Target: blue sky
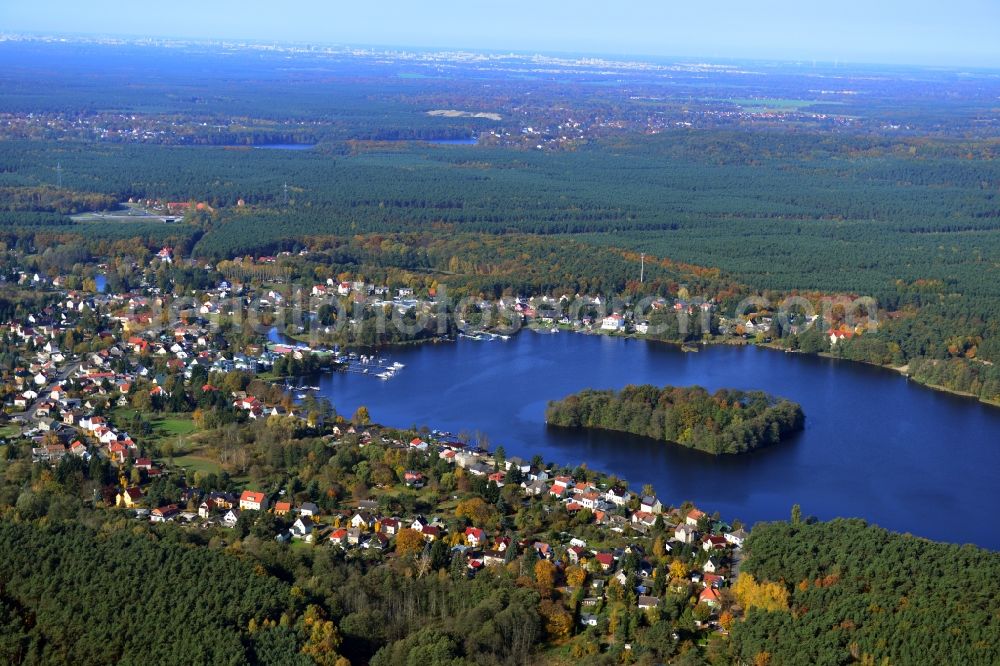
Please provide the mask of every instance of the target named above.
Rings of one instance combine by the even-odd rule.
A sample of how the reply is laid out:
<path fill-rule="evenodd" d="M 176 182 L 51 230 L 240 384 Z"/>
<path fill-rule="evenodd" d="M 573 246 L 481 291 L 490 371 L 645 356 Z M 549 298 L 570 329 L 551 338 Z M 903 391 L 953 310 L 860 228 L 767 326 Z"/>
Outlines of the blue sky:
<path fill-rule="evenodd" d="M 0 31 L 238 39 L 343 44 L 399 45 L 425 47 L 644 55 L 839 60 L 843 62 L 867 62 L 1000 67 L 1000 0 L 707 0 L 665 0 L 548 2 L 544 0 L 489 2 L 473 0 L 376 0 L 344 2 L 337 0 L 170 0 L 163 2 L 108 0 L 0 0 Z"/>

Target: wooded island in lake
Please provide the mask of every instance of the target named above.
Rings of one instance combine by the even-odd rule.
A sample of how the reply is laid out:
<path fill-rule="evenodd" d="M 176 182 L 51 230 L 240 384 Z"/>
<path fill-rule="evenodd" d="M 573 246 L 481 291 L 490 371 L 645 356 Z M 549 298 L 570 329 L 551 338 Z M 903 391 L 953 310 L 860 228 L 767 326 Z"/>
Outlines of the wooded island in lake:
<path fill-rule="evenodd" d="M 731 454 L 744 453 L 780 441 L 804 427 L 804 414 L 799 404 L 763 392 L 721 389 L 712 394 L 700 386 L 684 387 L 643 385 L 626 387 L 620 391 L 589 389 L 549 403 L 546 412 L 547 424 L 563 427 L 597 428 L 624 432 L 678 444 L 713 454 Z"/>

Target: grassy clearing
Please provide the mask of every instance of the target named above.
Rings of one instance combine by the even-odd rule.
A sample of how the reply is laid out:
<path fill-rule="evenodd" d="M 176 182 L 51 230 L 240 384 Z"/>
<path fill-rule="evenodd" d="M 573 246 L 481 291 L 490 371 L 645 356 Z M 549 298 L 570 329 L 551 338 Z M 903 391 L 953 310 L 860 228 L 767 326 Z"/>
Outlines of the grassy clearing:
<path fill-rule="evenodd" d="M 192 474 L 196 472 L 200 472 L 204 474 L 220 474 L 223 470 L 221 466 L 216 462 L 206 457 L 194 454 L 187 454 L 189 455 L 178 456 L 173 459 L 173 463 L 177 466 L 184 469 L 188 473 Z"/>
<path fill-rule="evenodd" d="M 155 433 L 165 437 L 174 437 L 188 435 L 196 429 L 191 418 L 180 416 L 182 417 L 162 417 L 151 422 Z"/>
<path fill-rule="evenodd" d="M 0 438 L 17 438 L 20 434 L 20 427 L 14 424 L 8 424 L 0 427 Z"/>

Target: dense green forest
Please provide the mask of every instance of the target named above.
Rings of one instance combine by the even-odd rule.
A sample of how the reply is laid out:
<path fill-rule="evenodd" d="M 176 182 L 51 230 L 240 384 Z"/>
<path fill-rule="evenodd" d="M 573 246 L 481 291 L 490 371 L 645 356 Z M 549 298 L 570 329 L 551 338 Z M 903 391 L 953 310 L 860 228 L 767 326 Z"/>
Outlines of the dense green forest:
<path fill-rule="evenodd" d="M 790 401 L 777 399 L 762 392 L 721 389 L 712 394 L 700 387 L 659 387 L 645 385 L 624 387 L 620 392 L 587 390 L 558 401 L 550 402 L 545 413 L 548 425 L 579 428 L 598 428 L 626 432 L 680 445 L 713 454 L 734 454 L 748 452 L 761 447 L 777 443 L 803 427 L 804 416 L 799 405 Z"/>
<path fill-rule="evenodd" d="M 746 621 L 733 626 L 732 646 L 736 660 L 748 664 L 766 654 L 772 664 L 831 665 L 856 663 L 891 664 L 941 663 L 994 664 L 1000 660 L 1000 615 L 1000 555 L 974 547 L 936 543 L 866 525 L 862 520 L 840 520 L 811 524 L 800 522 L 755 525 L 747 547 L 748 556 L 740 571 L 762 580 L 779 582 L 791 592 L 788 610 L 749 609 Z"/>
<path fill-rule="evenodd" d="M 241 664 L 249 662 L 291 664 L 299 639 L 289 627 L 298 609 L 287 584 L 255 572 L 252 565 L 229 555 L 185 545 L 181 532 L 155 532 L 122 522 L 101 534 L 81 525 L 39 526 L 2 520 L 0 526 L 0 612 L 4 619 L 0 633 L 0 656 L 8 664 L 112 664 L 187 663 Z M 248 626 L 265 627 L 251 635 Z M 293 654 L 283 653 L 291 645 Z"/>

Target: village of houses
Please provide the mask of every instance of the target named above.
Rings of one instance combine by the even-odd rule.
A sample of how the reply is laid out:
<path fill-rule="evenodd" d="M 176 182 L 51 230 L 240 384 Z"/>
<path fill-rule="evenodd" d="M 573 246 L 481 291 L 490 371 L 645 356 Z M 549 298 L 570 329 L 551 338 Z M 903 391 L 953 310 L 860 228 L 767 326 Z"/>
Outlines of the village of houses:
<path fill-rule="evenodd" d="M 413 530 L 428 544 L 441 540 L 466 559 L 469 577 L 483 567 L 502 566 L 530 548 L 540 559 L 586 567 L 591 573 L 579 623 L 596 627 L 608 584 L 612 581 L 624 586 L 633 574 L 638 609 L 653 610 L 661 603 L 655 593 L 654 566 L 645 560 L 652 548 L 649 536 L 655 529 L 668 537 L 660 545 L 666 554 L 687 554 L 691 565 L 684 567 L 685 579 L 672 581 L 675 591 L 694 589 L 698 601 L 715 610 L 721 605 L 722 593 L 736 575 L 741 551 L 748 534 L 741 528 L 735 529 L 695 508 L 684 510 L 666 508 L 655 495 L 637 496 L 627 488 L 582 480 L 538 468 L 514 456 L 501 462 L 485 451 L 454 441 L 430 441 L 417 437 L 407 443 L 396 440 L 381 443 L 435 456 L 501 488 L 509 478 L 522 479 L 518 484 L 526 502 L 539 501 L 573 516 L 587 509 L 594 526 L 604 533 L 601 542 L 619 544 L 608 548 L 593 548 L 583 539 L 564 532 L 558 543 L 531 539 L 520 540 L 508 533 L 490 532 L 474 524 L 450 533 L 448 517 L 431 515 L 394 516 L 380 513 L 378 500 L 359 500 L 354 508 L 323 513 L 312 501 L 298 504 L 255 490 L 243 490 L 240 495 L 216 492 L 206 494 L 195 512 L 181 510 L 176 504 L 144 510 L 141 488 L 127 488 L 120 497 L 121 506 L 133 509 L 153 522 L 179 521 L 195 525 L 216 524 L 229 528 L 235 527 L 242 511 L 270 512 L 294 523 L 273 536 L 280 542 L 299 540 L 317 547 L 390 553 L 401 530 Z M 403 482 L 413 488 L 420 488 L 428 481 L 423 471 L 407 470 Z M 363 445 L 372 442 L 376 427 L 357 432 Z M 637 570 L 629 571 L 621 564 L 628 555 L 636 556 Z M 716 622 L 706 621 L 704 627 L 717 627 Z"/>
<path fill-rule="evenodd" d="M 237 494 L 186 488 L 182 497 L 187 503 L 150 506 L 143 487 L 163 475 L 184 473 L 146 455 L 140 442 L 106 416 L 107 407 L 130 405 L 138 381 L 156 402 L 170 398 L 166 377 L 155 371 L 148 359 L 163 359 L 171 377 L 191 378 L 235 371 L 254 373 L 267 369 L 280 353 L 302 353 L 296 347 L 273 351 L 262 344 L 236 352 L 215 346 L 219 339 L 203 316 L 194 316 L 160 329 L 150 329 L 149 305 L 156 293 L 102 294 L 60 291 L 60 300 L 42 311 L 2 325 L 3 334 L 23 351 L 27 366 L 12 374 L 7 403 L 8 419 L 36 443 L 31 456 L 36 464 L 57 466 L 63 457 L 76 456 L 88 462 L 95 455 L 131 472 L 122 475 L 112 504 L 138 519 L 182 524 L 197 528 L 236 528 L 242 512 L 270 512 L 291 526 L 272 535 L 277 541 L 393 556 L 395 541 L 402 530 L 415 530 L 427 544 L 442 540 L 466 560 L 469 577 L 482 567 L 501 565 L 530 550 L 546 561 L 585 566 L 591 575 L 579 622 L 596 626 L 608 583 L 633 581 L 638 608 L 655 609 L 665 588 L 663 580 L 658 586 L 650 559 L 655 544 L 659 557 L 683 559 L 682 578 L 670 580 L 711 610 L 719 608 L 723 592 L 736 576 L 746 533 L 691 507 L 684 510 L 665 507 L 654 495 L 637 496 L 599 476 L 575 480 L 567 470 L 541 468 L 516 458 L 502 459 L 449 437 L 418 437 L 409 442 L 385 438 L 379 427 L 356 428 L 347 423 L 324 425 L 331 446 L 337 446 L 342 435 L 353 435 L 364 446 L 377 438 L 380 444 L 422 454 L 429 461 L 438 459 L 500 488 L 515 483 L 524 504 L 541 503 L 546 512 L 561 511 L 572 517 L 585 515 L 589 540 L 565 531 L 556 539 L 520 538 L 515 530 L 491 531 L 472 523 L 458 529 L 449 515 L 385 515 L 376 500 L 359 500 L 353 507 L 322 511 L 314 502 L 291 503 L 279 493 L 270 495 L 255 487 Z M 250 420 L 285 415 L 306 421 L 306 413 L 238 391 L 217 398 Z M 99 350 L 79 355 L 64 350 L 60 342 L 86 312 L 102 312 L 106 325 L 98 326 Z M 407 470 L 401 481 L 417 489 L 427 482 L 425 471 Z M 201 392 L 221 393 L 223 389 L 205 382 Z M 221 284 L 215 296 L 229 295 L 232 286 Z M 717 612 L 704 625 L 717 627 Z M 625 561 L 635 564 L 634 570 L 626 570 Z"/>

